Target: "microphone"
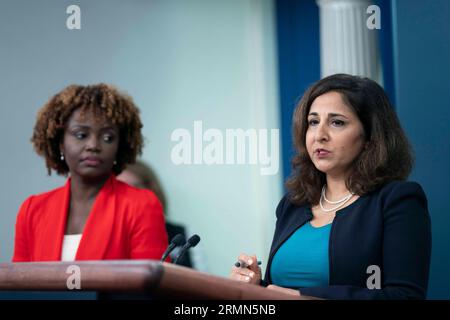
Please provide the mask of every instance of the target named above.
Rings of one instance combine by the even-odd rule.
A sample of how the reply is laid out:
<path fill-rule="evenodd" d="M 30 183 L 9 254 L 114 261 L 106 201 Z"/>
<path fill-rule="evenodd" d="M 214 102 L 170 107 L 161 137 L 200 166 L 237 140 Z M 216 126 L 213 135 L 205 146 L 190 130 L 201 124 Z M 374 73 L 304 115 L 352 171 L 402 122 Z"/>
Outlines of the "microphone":
<path fill-rule="evenodd" d="M 161 259 L 162 263 L 172 251 L 178 246 L 179 246 L 183 245 L 184 241 L 184 238 L 182 234 L 177 234 L 172 240 L 165 252 L 163 254 Z"/>
<path fill-rule="evenodd" d="M 189 248 L 194 247 L 200 242 L 200 237 L 196 234 L 194 234 L 194 235 L 190 237 L 180 251 L 180 253 L 174 262 L 176 265 L 181 258 L 187 251 Z"/>

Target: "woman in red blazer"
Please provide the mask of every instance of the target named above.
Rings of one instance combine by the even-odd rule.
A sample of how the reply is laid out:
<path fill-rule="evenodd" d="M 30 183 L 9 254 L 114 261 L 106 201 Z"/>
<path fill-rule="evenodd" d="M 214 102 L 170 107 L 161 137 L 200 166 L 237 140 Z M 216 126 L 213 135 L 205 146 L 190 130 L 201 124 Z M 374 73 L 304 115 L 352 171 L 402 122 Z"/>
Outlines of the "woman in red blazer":
<path fill-rule="evenodd" d="M 56 261 L 116 259 L 160 259 L 168 244 L 162 207 L 155 195 L 151 191 L 138 189 L 117 180 L 116 175 L 120 173 L 126 164 L 133 163 L 141 152 L 143 143 L 139 113 L 131 98 L 108 85 L 100 84 L 89 86 L 71 85 L 53 97 L 39 112 L 31 141 L 37 153 L 45 158 L 49 176 L 53 169 L 57 174 L 70 176 L 64 186 L 51 191 L 30 197 L 22 204 L 17 219 L 13 262 L 33 261 Z"/>

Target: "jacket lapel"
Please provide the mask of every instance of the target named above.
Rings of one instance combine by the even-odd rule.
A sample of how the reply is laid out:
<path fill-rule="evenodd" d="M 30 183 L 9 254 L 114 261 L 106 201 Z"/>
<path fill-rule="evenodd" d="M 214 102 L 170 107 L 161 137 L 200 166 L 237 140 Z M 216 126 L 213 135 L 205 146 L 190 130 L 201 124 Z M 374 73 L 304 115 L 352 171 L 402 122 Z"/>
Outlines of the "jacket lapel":
<path fill-rule="evenodd" d="M 288 216 L 283 216 L 279 229 L 275 232 L 274 239 L 270 251 L 269 258 L 266 270 L 265 277 L 267 281 L 271 282 L 270 274 L 270 270 L 271 262 L 275 254 L 279 248 L 297 229 L 303 225 L 308 221 L 312 219 L 312 213 L 307 205 L 297 208 L 288 213 L 287 212 Z"/>
<path fill-rule="evenodd" d="M 115 218 L 116 197 L 115 194 L 115 179 L 114 175 L 111 175 L 97 196 L 85 225 L 76 256 L 75 260 L 100 260 L 105 258 L 106 251 L 110 242 L 111 233 L 113 229 Z"/>
<path fill-rule="evenodd" d="M 275 236 L 275 240 L 272 246 L 271 252 L 271 256 L 273 256 L 275 252 L 281 245 L 284 242 L 289 238 L 292 233 L 296 231 L 299 227 L 306 223 L 306 222 L 312 218 L 312 215 L 310 214 L 307 206 L 303 206 L 291 212 L 289 217 L 287 217 L 283 224 L 286 228 L 283 228 L 278 231 L 278 235 Z"/>
<path fill-rule="evenodd" d="M 61 255 L 63 236 L 64 236 L 70 198 L 70 178 L 67 180 L 65 185 L 54 193 L 47 203 L 45 209 L 45 219 L 43 219 L 43 223 L 42 234 L 39 235 L 40 240 L 36 243 L 42 243 L 43 245 L 36 246 L 36 259 L 44 261 L 56 261 L 61 260 Z"/>

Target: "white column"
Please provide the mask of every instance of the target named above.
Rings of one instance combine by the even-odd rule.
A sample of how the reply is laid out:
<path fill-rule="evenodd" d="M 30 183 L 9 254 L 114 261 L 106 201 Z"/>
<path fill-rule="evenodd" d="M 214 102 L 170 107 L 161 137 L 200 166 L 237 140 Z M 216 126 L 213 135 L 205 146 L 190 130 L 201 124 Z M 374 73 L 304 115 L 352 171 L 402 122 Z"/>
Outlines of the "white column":
<path fill-rule="evenodd" d="M 365 23 L 370 15 L 366 13 L 367 8 L 372 4 L 370 0 L 316 0 L 320 10 L 321 77 L 337 73 L 345 73 L 368 77 L 376 81 L 381 84 L 382 80 L 381 67 L 377 31 L 376 29 L 370 30 Z"/>

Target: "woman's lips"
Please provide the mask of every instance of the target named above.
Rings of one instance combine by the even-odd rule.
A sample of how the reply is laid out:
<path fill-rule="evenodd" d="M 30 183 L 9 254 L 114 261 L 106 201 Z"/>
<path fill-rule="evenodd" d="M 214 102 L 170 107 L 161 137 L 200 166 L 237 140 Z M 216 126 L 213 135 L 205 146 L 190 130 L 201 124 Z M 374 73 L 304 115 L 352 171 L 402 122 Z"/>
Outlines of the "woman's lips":
<path fill-rule="evenodd" d="M 316 152 L 316 154 L 318 158 L 322 158 L 326 157 L 331 153 L 327 150 L 323 149 L 318 149 Z"/>
<path fill-rule="evenodd" d="M 101 160 L 100 160 L 96 158 L 87 158 L 82 161 L 85 165 L 90 166 L 97 166 L 101 164 Z"/>

